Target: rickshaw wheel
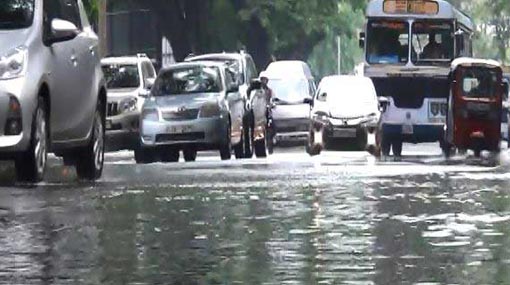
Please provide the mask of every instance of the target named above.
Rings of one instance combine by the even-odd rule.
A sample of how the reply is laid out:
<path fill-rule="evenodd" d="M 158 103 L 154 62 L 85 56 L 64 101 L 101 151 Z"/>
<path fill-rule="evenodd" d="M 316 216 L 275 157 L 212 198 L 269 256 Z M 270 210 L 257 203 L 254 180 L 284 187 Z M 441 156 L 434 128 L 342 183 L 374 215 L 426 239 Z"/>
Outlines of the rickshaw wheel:
<path fill-rule="evenodd" d="M 475 151 L 474 149 L 474 154 L 476 158 L 480 158 L 481 156 L 481 150 L 480 149 L 476 149 Z"/>

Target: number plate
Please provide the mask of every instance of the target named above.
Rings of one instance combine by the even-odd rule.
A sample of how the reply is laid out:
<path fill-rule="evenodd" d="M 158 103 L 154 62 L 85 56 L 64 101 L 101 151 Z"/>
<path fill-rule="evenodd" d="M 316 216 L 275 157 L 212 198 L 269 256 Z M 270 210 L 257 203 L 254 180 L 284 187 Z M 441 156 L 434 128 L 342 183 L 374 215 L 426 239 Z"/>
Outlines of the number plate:
<path fill-rule="evenodd" d="M 167 132 L 169 133 L 176 134 L 180 134 L 190 132 L 192 129 L 192 127 L 188 125 L 183 125 L 185 126 L 171 126 L 167 128 Z"/>
<path fill-rule="evenodd" d="M 337 138 L 356 138 L 357 134 L 357 133 L 356 129 L 335 129 L 333 132 L 333 136 Z"/>
<path fill-rule="evenodd" d="M 402 134 L 410 135 L 414 134 L 414 128 L 412 124 L 404 124 L 402 127 Z"/>

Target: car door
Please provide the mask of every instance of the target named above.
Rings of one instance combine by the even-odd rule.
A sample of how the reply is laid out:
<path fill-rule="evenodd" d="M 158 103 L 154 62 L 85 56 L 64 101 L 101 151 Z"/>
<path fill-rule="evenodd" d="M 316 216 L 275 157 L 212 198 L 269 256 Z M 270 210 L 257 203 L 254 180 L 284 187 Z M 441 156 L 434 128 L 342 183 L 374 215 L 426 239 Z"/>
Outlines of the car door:
<path fill-rule="evenodd" d="M 51 131 L 54 142 L 61 142 L 79 139 L 83 133 L 77 130 L 83 120 L 84 106 L 80 104 L 84 101 L 79 97 L 83 91 L 82 87 L 88 83 L 82 81 L 83 74 L 80 70 L 86 59 L 81 58 L 82 54 L 79 48 L 80 37 L 83 32 L 81 21 L 77 12 L 78 6 L 76 0 L 45 0 L 44 5 L 47 13 L 44 22 L 45 30 L 48 34 L 51 30 L 51 21 L 54 19 L 60 19 L 69 21 L 76 25 L 79 30 L 80 35 L 74 39 L 53 44 L 50 48 L 51 52 L 53 71 L 51 74 L 52 78 L 52 86 L 50 87 L 51 97 Z"/>

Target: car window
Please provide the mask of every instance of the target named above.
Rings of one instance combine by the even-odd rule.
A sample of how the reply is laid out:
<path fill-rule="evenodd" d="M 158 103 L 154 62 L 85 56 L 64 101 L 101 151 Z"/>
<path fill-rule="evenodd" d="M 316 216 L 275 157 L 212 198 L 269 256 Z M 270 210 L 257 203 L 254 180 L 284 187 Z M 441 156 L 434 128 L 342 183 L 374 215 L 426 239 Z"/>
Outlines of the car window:
<path fill-rule="evenodd" d="M 69 21 L 76 25 L 78 29 L 82 29 L 81 17 L 80 16 L 79 7 L 77 3 L 77 0 L 60 0 L 61 14 L 61 19 Z"/>
<path fill-rule="evenodd" d="M 165 71 L 158 78 L 152 90 L 152 94 L 155 96 L 164 96 L 181 95 L 201 93 L 217 93 L 221 91 L 221 79 L 219 67 L 199 66 L 192 66 L 190 67 L 181 67 Z"/>
<path fill-rule="evenodd" d="M 248 56 L 246 58 L 246 70 L 248 82 L 255 78 L 257 78 L 258 73 L 257 72 L 255 65 L 252 58 Z"/>
<path fill-rule="evenodd" d="M 110 65 L 103 65 L 102 67 L 105 77 L 107 84 L 107 88 L 113 89 L 132 88 L 138 88 L 140 85 L 140 80 L 138 68 L 135 64 L 127 65 L 118 65 L 112 64 Z"/>
<path fill-rule="evenodd" d="M 0 3 L 0 30 L 7 29 L 16 29 L 25 28 L 31 26 L 33 21 L 34 9 L 34 0 L 2 0 Z"/>

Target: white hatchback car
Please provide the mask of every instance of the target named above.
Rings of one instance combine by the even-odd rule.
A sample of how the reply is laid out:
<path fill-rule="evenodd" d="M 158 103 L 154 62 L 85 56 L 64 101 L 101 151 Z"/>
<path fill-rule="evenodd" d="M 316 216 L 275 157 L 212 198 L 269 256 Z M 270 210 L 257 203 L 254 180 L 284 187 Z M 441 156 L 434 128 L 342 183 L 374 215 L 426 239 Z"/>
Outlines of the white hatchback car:
<path fill-rule="evenodd" d="M 322 148 L 332 148 L 339 144 L 347 142 L 353 144 L 357 150 L 365 150 L 368 142 L 368 134 L 376 131 L 378 122 L 380 118 L 379 102 L 378 101 L 375 88 L 370 78 L 355 76 L 331 76 L 323 79 L 320 84 L 312 102 L 311 125 L 309 136 L 309 140 L 307 148 L 310 154 L 318 154 Z"/>

